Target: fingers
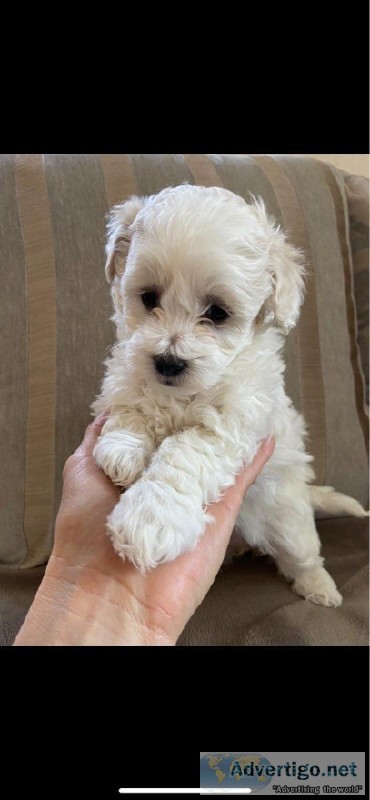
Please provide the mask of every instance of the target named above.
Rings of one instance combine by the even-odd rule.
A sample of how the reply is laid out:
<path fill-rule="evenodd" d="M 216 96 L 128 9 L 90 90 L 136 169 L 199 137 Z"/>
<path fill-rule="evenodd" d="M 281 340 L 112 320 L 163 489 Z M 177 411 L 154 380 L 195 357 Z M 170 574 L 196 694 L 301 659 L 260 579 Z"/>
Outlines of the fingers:
<path fill-rule="evenodd" d="M 77 452 L 82 455 L 92 455 L 93 450 L 107 418 L 107 412 L 105 411 L 98 415 L 93 421 L 86 429 L 83 441 L 77 449 L 76 453 Z"/>
<path fill-rule="evenodd" d="M 120 495 L 120 491 L 97 465 L 93 457 L 93 450 L 107 418 L 111 410 L 106 409 L 87 427 L 82 441 L 78 448 L 71 454 L 64 465 L 63 476 L 64 493 L 67 486 L 74 492 L 77 486 L 81 489 L 83 481 L 95 481 L 94 485 L 95 489 L 108 489 L 118 499 Z"/>

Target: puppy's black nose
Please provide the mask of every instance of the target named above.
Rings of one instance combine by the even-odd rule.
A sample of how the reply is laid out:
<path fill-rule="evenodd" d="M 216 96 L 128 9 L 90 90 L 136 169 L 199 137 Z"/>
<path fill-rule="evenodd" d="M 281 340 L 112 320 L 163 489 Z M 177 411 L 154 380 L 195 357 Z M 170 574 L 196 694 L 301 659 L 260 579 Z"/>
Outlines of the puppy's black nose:
<path fill-rule="evenodd" d="M 184 371 L 188 363 L 183 359 L 177 358 L 173 356 L 169 355 L 161 355 L 154 358 L 155 366 L 156 370 L 161 374 L 169 377 L 173 377 L 178 375 Z"/>

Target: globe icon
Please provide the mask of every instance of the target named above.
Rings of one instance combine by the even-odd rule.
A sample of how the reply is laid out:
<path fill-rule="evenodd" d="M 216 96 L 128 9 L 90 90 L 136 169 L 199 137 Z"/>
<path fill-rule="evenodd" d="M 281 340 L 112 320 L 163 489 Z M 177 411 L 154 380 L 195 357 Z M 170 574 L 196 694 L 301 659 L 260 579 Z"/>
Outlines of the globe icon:
<path fill-rule="evenodd" d="M 233 789 L 256 791 L 263 789 L 271 782 L 272 776 L 266 774 L 266 768 L 271 766 L 267 758 L 259 754 L 243 752 L 232 752 L 228 753 L 208 753 L 200 757 L 200 788 Z"/>

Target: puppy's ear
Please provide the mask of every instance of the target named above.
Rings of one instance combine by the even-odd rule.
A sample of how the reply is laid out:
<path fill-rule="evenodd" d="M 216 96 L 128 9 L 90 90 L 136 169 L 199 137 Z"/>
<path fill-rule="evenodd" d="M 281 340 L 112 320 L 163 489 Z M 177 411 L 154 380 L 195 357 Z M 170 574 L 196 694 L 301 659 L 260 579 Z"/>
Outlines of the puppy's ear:
<path fill-rule="evenodd" d="M 108 235 L 106 249 L 106 257 L 105 272 L 108 282 L 111 283 L 116 275 L 123 274 L 133 232 L 133 227 L 137 214 L 143 207 L 145 203 L 145 199 L 134 196 L 122 204 L 115 206 L 112 210 L 108 224 Z"/>
<path fill-rule="evenodd" d="M 259 232 L 262 236 L 261 249 L 266 251 L 267 257 L 266 264 L 271 277 L 272 290 L 259 313 L 257 321 L 276 322 L 287 334 L 297 321 L 304 295 L 304 279 L 305 271 L 302 253 L 290 244 L 282 230 L 268 216 L 262 198 L 254 199 L 254 209 L 259 225 Z"/>
<path fill-rule="evenodd" d="M 272 272 L 273 289 L 272 304 L 275 320 L 280 327 L 287 333 L 294 327 L 298 319 L 304 295 L 304 272 L 303 257 L 301 253 L 287 242 L 284 235 L 280 233 L 279 239 L 272 250 L 270 263 Z"/>

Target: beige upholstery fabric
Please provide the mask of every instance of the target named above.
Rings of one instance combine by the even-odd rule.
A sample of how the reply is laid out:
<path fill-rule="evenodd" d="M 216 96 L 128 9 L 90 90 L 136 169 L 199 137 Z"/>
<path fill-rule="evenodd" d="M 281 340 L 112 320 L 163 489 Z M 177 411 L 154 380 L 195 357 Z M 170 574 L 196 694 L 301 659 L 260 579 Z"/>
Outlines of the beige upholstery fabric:
<path fill-rule="evenodd" d="M 0 646 L 12 645 L 18 631 L 23 623 L 26 614 L 32 602 L 43 576 L 45 568 L 41 566 L 30 569 L 23 570 L 8 566 L 0 565 Z"/>
<path fill-rule="evenodd" d="M 368 178 L 353 175 L 343 172 L 349 216 L 352 257 L 354 280 L 354 292 L 356 305 L 357 323 L 357 339 L 360 351 L 362 367 L 366 386 L 366 401 L 369 406 L 369 190 L 370 184 Z"/>
<path fill-rule="evenodd" d="M 109 291 L 104 275 L 105 216 L 111 206 L 133 193 L 147 194 L 184 181 L 224 186 L 248 198 L 251 193 L 263 196 L 269 211 L 288 232 L 292 241 L 304 250 L 309 270 L 306 299 L 299 325 L 288 338 L 286 350 L 288 390 L 297 407 L 304 412 L 309 427 L 309 450 L 314 454 L 318 482 L 331 484 L 367 505 L 366 417 L 363 410 L 363 388 L 358 359 L 349 239 L 349 223 L 343 175 L 327 165 L 300 157 L 246 157 L 190 155 L 64 155 L 0 156 L 0 265 L 2 272 L 1 308 L 0 434 L 2 442 L 0 520 L 0 563 L 29 568 L 46 562 L 51 546 L 54 521 L 60 498 L 62 467 L 67 457 L 79 443 L 90 416 L 89 408 L 103 373 L 103 359 L 114 338 Z"/>
<path fill-rule="evenodd" d="M 54 444 L 56 376 L 56 289 L 53 234 L 51 224 L 48 195 L 42 155 L 20 156 L 15 159 L 15 178 L 18 206 L 24 249 L 25 284 L 27 311 L 27 408 L 25 417 L 24 514 L 24 529 L 27 548 L 23 566 L 45 562 L 50 551 L 51 539 L 51 528 L 45 525 L 45 518 L 52 519 L 54 490 L 53 481 L 49 478 L 54 474 L 55 456 Z"/>
<path fill-rule="evenodd" d="M 326 565 L 344 598 L 343 605 L 335 610 L 315 605 L 295 595 L 283 577 L 278 574 L 275 565 L 266 557 L 259 557 L 250 552 L 243 557 L 222 568 L 207 596 L 187 625 L 179 641 L 178 645 L 224 645 L 259 646 L 278 645 L 289 646 L 358 645 L 367 646 L 369 641 L 368 622 L 369 585 L 368 564 L 368 521 L 347 518 L 318 521 L 318 528 L 322 542 Z"/>

